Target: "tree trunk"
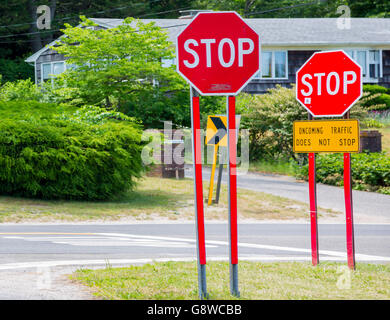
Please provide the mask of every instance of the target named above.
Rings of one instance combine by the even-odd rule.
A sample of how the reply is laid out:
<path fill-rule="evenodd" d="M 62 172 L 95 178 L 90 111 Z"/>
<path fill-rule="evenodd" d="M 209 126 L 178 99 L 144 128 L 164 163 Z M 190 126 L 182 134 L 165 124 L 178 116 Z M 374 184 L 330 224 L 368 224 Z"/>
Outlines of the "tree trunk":
<path fill-rule="evenodd" d="M 31 35 L 31 40 L 30 45 L 33 52 L 35 52 L 41 49 L 43 45 L 42 46 L 42 42 L 41 35 L 37 33 L 38 31 L 36 23 L 32 23 L 29 28 L 29 32 L 34 33 L 36 33 Z M 37 19 L 37 7 L 36 0 L 29 0 L 28 3 L 28 9 L 30 17 L 32 21 L 36 21 Z"/>
<path fill-rule="evenodd" d="M 57 4 L 57 0 L 51 0 L 50 5 L 50 9 L 51 17 L 50 15 L 51 21 L 51 25 L 50 23 L 52 30 L 53 28 L 53 23 L 55 15 L 56 6 Z M 53 35 L 53 33 L 50 33 L 45 39 L 46 44 L 52 42 L 54 40 Z"/>

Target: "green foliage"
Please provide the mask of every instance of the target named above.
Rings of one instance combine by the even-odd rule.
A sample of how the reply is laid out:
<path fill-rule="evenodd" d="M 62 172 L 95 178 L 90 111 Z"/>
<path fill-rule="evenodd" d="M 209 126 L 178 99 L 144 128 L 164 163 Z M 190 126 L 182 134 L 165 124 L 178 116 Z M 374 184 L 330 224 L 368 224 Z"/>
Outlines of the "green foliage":
<path fill-rule="evenodd" d="M 34 79 L 34 67 L 23 61 L 23 59 L 15 59 L 17 60 L 6 59 L 2 58 L 4 59 L 0 59 L 0 74 L 2 75 L 3 81 L 7 82 L 10 81 L 14 81 L 24 79 Z"/>
<path fill-rule="evenodd" d="M 0 124 L 0 193 L 19 196 L 49 199 L 65 199 L 100 200 L 112 198 L 123 192 L 135 187 L 136 179 L 140 177 L 143 171 L 141 156 L 142 145 L 140 128 L 132 119 L 117 113 L 106 113 L 92 107 L 83 108 L 74 113 L 69 112 L 73 109 L 60 111 L 65 106 L 53 108 L 56 112 L 48 110 L 49 104 L 13 102 L 2 102 L 0 106 L 2 117 Z M 36 116 L 30 116 L 30 110 L 35 105 L 36 109 Z M 19 113 L 14 110 L 18 104 Z M 8 116 L 5 110 L 8 104 Z"/>
<path fill-rule="evenodd" d="M 386 193 L 390 187 L 390 158 L 384 153 L 359 153 L 357 154 L 352 154 L 351 158 L 352 172 L 353 188 L 357 190 L 376 191 Z M 316 176 L 317 182 L 333 185 L 342 186 L 343 184 L 343 155 L 338 153 L 333 154 L 321 154 L 316 156 Z M 296 165 L 297 171 L 297 177 L 303 179 L 307 180 L 308 174 L 308 165 L 300 166 Z"/>
<path fill-rule="evenodd" d="M 65 113 L 61 114 L 58 119 L 68 120 L 79 123 L 100 124 L 106 123 L 112 120 L 117 120 L 122 122 L 126 122 L 131 124 L 138 122 L 133 118 L 128 116 L 120 112 L 109 111 L 104 108 L 93 106 L 85 106 L 76 110 L 73 114 Z"/>
<path fill-rule="evenodd" d="M 173 127 L 191 127 L 189 87 L 182 90 L 173 91 L 167 94 L 163 92 L 158 88 L 154 88 L 144 92 L 140 92 L 136 95 L 131 95 L 125 103 L 118 107 L 119 111 L 141 120 L 145 128 L 149 128 L 160 129 L 164 128 L 164 121 L 171 121 Z M 206 127 L 207 117 L 209 115 L 226 113 L 225 99 L 221 97 L 202 96 L 200 100 L 201 123 L 201 127 Z"/>
<path fill-rule="evenodd" d="M 238 97 L 237 106 L 242 114 L 242 128 L 250 129 L 250 156 L 251 160 L 267 159 L 268 160 L 283 160 L 287 161 L 291 158 L 295 158 L 300 157 L 293 153 L 293 122 L 297 120 L 307 120 L 307 112 L 297 101 L 295 97 L 295 89 L 278 86 L 266 94 L 260 95 L 253 95 L 243 94 Z M 367 112 L 358 107 L 351 108 L 351 118 L 357 118 L 361 119 L 365 117 Z"/>
<path fill-rule="evenodd" d="M 307 111 L 299 105 L 295 98 L 295 92 L 293 90 L 279 86 L 270 90 L 267 94 L 251 96 L 244 95 L 238 99 L 238 105 L 245 110 L 242 116 L 242 128 L 246 128 L 250 130 L 250 156 L 252 160 L 267 159 L 271 160 L 284 159 L 288 159 L 294 155 L 292 151 L 292 125 L 295 120 L 307 119 Z M 244 103 L 245 107 L 241 107 L 242 103 L 241 99 L 244 99 Z"/>
<path fill-rule="evenodd" d="M 130 116 L 141 120 L 145 128 L 149 128 L 162 129 L 164 126 L 164 121 L 172 121 L 173 126 L 190 126 L 189 92 L 190 91 L 182 91 L 172 92 L 169 96 L 160 91 L 157 87 L 150 90 L 137 93 L 139 94 L 129 96 L 127 101 L 120 106 L 118 106 L 118 110 Z"/>
<path fill-rule="evenodd" d="M 390 89 L 377 85 L 364 85 L 363 88 L 364 91 L 363 96 L 358 103 L 363 107 L 369 110 L 379 111 L 390 110 Z"/>
<path fill-rule="evenodd" d="M 115 104 L 120 106 L 126 101 L 133 98 L 132 96 L 155 90 L 156 83 L 162 92 L 182 89 L 185 84 L 173 67 L 164 69 L 160 59 L 170 59 L 174 57 L 174 50 L 169 41 L 167 32 L 151 23 L 145 23 L 132 18 L 126 18 L 122 24 L 115 28 L 95 30 L 87 27 L 97 26 L 91 20 L 81 17 L 82 21 L 80 27 L 72 27 L 68 23 L 63 31 L 65 35 L 52 49 L 70 58 L 67 62 L 75 67 L 68 70 L 56 78 L 56 87 L 77 88 L 77 95 L 86 104 L 103 104 L 107 107 L 111 107 Z"/>
<path fill-rule="evenodd" d="M 24 80 L 20 80 L 13 82 L 5 82 L 0 88 L 0 100 L 8 101 L 17 100 L 22 100 L 26 101 L 31 100 L 35 100 L 37 101 L 43 98 L 43 94 L 41 90 L 30 80 L 32 79 L 28 79 Z"/>
<path fill-rule="evenodd" d="M 310 0 L 303 1 L 299 0 L 280 0 L 276 1 L 260 0 L 196 0 L 194 7 L 204 9 L 223 10 L 234 10 L 249 18 L 312 18 L 337 17 L 342 14 L 337 12 L 337 8 L 342 5 L 346 5 L 350 8 L 352 17 L 386 17 L 390 16 L 390 5 L 388 1 L 378 0 L 320 0 L 316 1 Z"/>
<path fill-rule="evenodd" d="M 0 101 L 0 119 L 13 119 L 17 120 L 32 119 L 47 119 L 51 118 L 56 117 L 60 114 L 67 113 L 73 113 L 76 109 L 75 107 L 71 107 L 63 104 L 62 105 L 58 105 L 51 103 L 42 103 L 35 101 Z"/>
<path fill-rule="evenodd" d="M 365 129 L 366 128 L 380 128 L 384 127 L 384 124 L 377 120 L 372 118 L 367 118 L 360 122 L 360 127 Z"/>

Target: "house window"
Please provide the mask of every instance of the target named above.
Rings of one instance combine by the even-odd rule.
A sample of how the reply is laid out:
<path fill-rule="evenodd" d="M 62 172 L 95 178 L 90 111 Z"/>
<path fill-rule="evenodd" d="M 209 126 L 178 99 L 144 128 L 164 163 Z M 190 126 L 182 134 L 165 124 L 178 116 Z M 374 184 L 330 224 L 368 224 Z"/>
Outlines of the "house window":
<path fill-rule="evenodd" d="M 286 64 L 287 66 L 286 59 L 286 52 L 282 51 L 277 51 L 279 52 L 274 52 L 274 66 L 275 64 L 274 71 L 274 78 L 286 78 L 287 71 L 286 70 Z"/>
<path fill-rule="evenodd" d="M 379 70 L 380 66 L 379 55 L 379 51 L 377 50 L 369 50 L 368 53 L 368 66 L 369 78 L 375 79 L 379 78 Z"/>
<path fill-rule="evenodd" d="M 57 63 L 53 63 L 53 75 L 58 75 L 65 71 L 65 63 L 63 62 L 55 62 Z"/>
<path fill-rule="evenodd" d="M 48 81 L 46 80 L 50 79 L 51 69 L 51 64 L 49 63 L 44 63 L 46 64 L 42 64 L 42 81 Z"/>
<path fill-rule="evenodd" d="M 62 73 L 66 70 L 65 62 L 63 61 L 59 62 L 45 63 L 42 64 L 42 72 L 41 77 L 43 82 L 53 78 L 53 76 L 56 76 Z"/>
<path fill-rule="evenodd" d="M 256 74 L 255 79 L 287 79 L 287 51 L 263 51 L 261 54 L 261 68 L 260 73 Z"/>
<path fill-rule="evenodd" d="M 381 74 L 381 50 L 370 50 L 358 49 L 356 50 L 345 50 L 346 53 L 352 58 L 360 65 L 362 69 L 363 79 L 364 82 L 377 82 Z"/>
<path fill-rule="evenodd" d="M 262 60 L 261 73 L 262 78 L 272 78 L 272 52 L 263 52 L 262 56 Z"/>

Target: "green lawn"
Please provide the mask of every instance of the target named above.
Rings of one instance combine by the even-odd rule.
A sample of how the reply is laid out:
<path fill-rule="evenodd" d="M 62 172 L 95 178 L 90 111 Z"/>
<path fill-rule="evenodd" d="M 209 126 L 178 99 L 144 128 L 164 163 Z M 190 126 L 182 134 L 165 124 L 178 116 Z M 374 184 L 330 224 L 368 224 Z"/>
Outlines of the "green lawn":
<path fill-rule="evenodd" d="M 341 279 L 348 279 L 348 269 L 341 271 L 345 264 L 335 263 L 322 263 L 315 268 L 309 263 L 292 262 L 272 263 L 244 262 L 242 260 L 239 264 L 239 288 L 241 295 L 240 299 L 290 299 L 295 300 L 300 299 L 390 299 L 390 265 L 358 264 L 356 270 L 350 273 L 350 285 Z M 126 268 L 109 268 L 97 270 L 79 270 L 71 275 L 71 279 L 78 281 L 90 287 L 96 296 L 106 299 L 198 299 L 196 262 L 164 262 Z M 229 285 L 228 262 L 208 262 L 207 267 L 207 285 L 210 299 L 236 299 L 230 295 Z"/>
<path fill-rule="evenodd" d="M 0 196 L 0 222 L 14 222 L 39 221 L 43 222 L 64 221 L 93 221 L 126 219 L 137 220 L 168 219 L 174 220 L 184 219 L 193 221 L 194 213 L 193 180 L 187 179 L 180 180 L 172 179 L 164 179 L 152 177 L 145 177 L 139 184 L 136 190 L 128 193 L 118 200 L 101 202 L 75 201 L 52 201 Z M 239 189 L 238 196 L 239 217 L 253 219 L 277 219 L 308 218 L 308 204 L 264 193 Z M 221 189 L 220 203 L 209 206 L 205 205 L 205 218 L 209 220 L 227 219 L 227 189 L 225 185 Z M 334 216 L 338 213 L 329 210 L 319 209 L 320 216 Z M 208 182 L 204 182 L 204 197 L 208 196 Z"/>
<path fill-rule="evenodd" d="M 390 125 L 387 126 L 379 129 L 377 129 L 381 132 L 382 136 L 382 150 L 387 152 L 390 156 Z"/>
<path fill-rule="evenodd" d="M 250 163 L 249 170 L 253 172 L 268 173 L 272 174 L 289 175 L 293 176 L 295 172 L 294 167 L 289 162 L 285 161 L 273 161 L 260 160 L 256 161 L 253 161 Z"/>

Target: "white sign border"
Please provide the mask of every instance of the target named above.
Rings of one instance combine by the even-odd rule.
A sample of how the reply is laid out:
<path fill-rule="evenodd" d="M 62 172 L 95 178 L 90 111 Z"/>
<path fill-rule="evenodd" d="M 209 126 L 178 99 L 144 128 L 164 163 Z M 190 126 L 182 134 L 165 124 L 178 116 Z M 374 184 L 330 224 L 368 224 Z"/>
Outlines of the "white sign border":
<path fill-rule="evenodd" d="M 242 90 L 254 77 L 260 70 L 261 64 L 261 46 L 260 35 L 254 30 L 252 26 L 247 22 L 235 11 L 216 11 L 214 12 L 198 12 L 194 17 L 190 23 L 177 35 L 175 43 L 176 47 L 176 71 L 189 83 L 191 87 L 195 88 L 201 95 L 206 96 L 235 96 L 239 94 Z M 179 69 L 179 59 L 178 40 L 179 36 L 188 28 L 199 15 L 212 14 L 218 14 L 220 13 L 233 13 L 237 15 L 258 37 L 259 49 L 259 66 L 258 70 L 254 72 L 244 84 L 234 93 L 230 92 L 231 93 L 204 93 L 195 86 Z"/>
<path fill-rule="evenodd" d="M 295 97 L 298 102 L 315 118 L 328 117 L 341 117 L 345 115 L 362 96 L 363 94 L 363 78 L 362 69 L 360 65 L 353 59 L 343 50 L 330 50 L 328 51 L 320 51 L 313 53 L 307 61 L 297 70 L 296 75 L 295 91 L 296 91 Z M 298 74 L 303 68 L 315 55 L 320 54 L 327 53 L 331 53 L 334 52 L 342 52 L 359 68 L 360 72 L 361 85 L 360 88 L 360 94 L 357 99 L 354 100 L 350 105 L 342 114 L 334 115 L 314 115 L 310 109 L 298 99 Z"/>

